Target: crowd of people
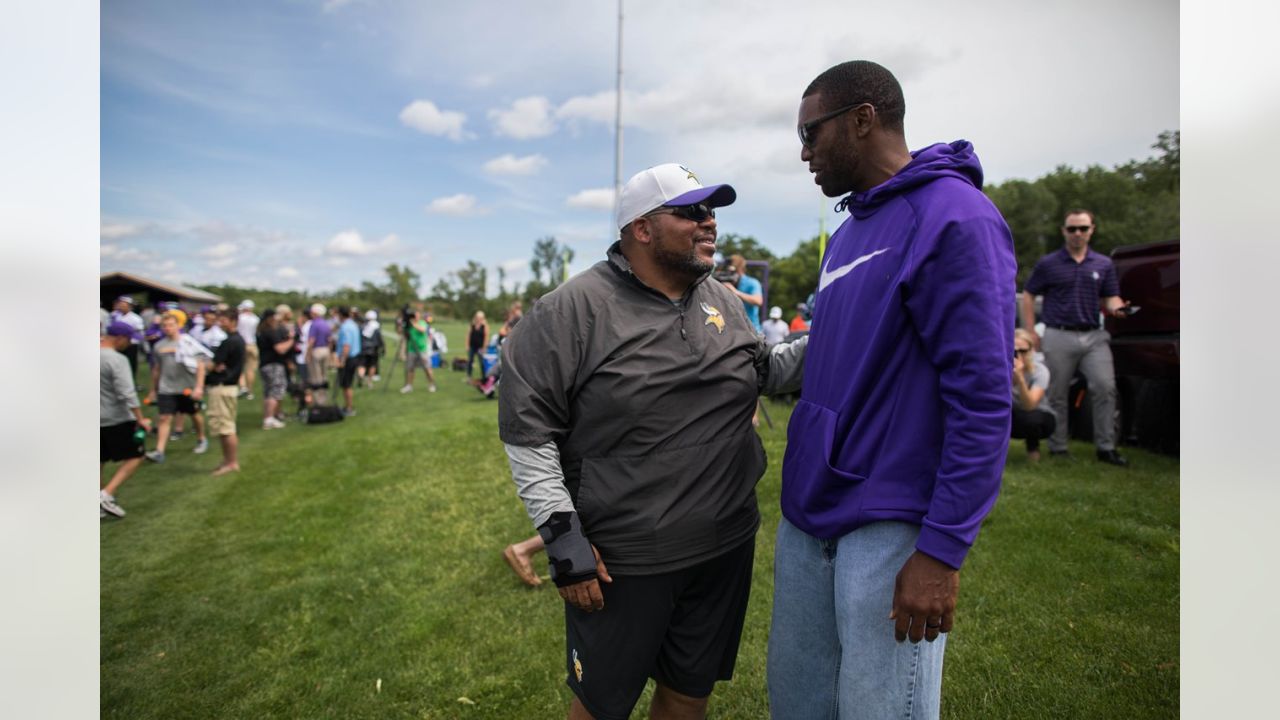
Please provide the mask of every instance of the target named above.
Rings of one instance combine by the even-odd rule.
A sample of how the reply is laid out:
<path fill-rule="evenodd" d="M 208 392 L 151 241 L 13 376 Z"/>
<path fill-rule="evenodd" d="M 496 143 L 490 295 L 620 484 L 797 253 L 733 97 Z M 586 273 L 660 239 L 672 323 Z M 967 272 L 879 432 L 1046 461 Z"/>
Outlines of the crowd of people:
<path fill-rule="evenodd" d="M 218 440 L 223 457 L 210 473 L 216 477 L 240 470 L 237 418 L 240 400 L 254 400 L 255 379 L 260 377 L 263 413 L 262 430 L 284 429 L 289 419 L 284 406 L 286 396 L 293 397 L 299 422 L 319 422 L 319 416 L 336 414 L 344 419 L 356 415 L 354 388 L 371 388 L 381 380 L 381 366 L 388 351 L 378 311 L 341 306 L 328 310 L 318 302 L 296 313 L 286 304 L 255 313 L 255 302 L 247 298 L 236 307 L 205 305 L 189 317 L 177 302 L 165 301 L 137 312 L 132 295 L 116 298 L 112 311 L 101 310 L 100 458 L 102 465 L 120 463 L 100 491 L 101 517 L 126 515 L 115 496 L 119 487 L 146 461 L 163 465 L 173 444 L 190 432 L 195 435 L 194 455 L 208 452 L 210 435 Z M 412 390 L 413 371 L 422 367 L 434 393 L 433 352 L 447 352 L 447 339 L 432 327 L 429 311 L 405 307 L 396 331 L 407 337 L 400 351 L 407 372 L 403 393 Z M 141 400 L 135 381 L 140 361 L 147 362 L 149 382 Z M 340 392 L 341 405 L 330 405 L 330 390 L 335 383 Z M 142 412 L 148 406 L 157 410 L 154 422 Z"/>

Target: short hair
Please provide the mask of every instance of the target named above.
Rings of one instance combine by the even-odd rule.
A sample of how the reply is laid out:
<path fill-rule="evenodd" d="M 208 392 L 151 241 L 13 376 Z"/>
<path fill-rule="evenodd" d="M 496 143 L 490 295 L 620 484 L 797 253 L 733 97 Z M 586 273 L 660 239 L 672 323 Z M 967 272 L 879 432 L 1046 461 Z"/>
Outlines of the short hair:
<path fill-rule="evenodd" d="M 340 317 L 345 319 L 349 319 L 351 315 L 351 311 L 350 308 L 344 305 L 337 306 L 337 312 Z"/>
<path fill-rule="evenodd" d="M 238 322 L 239 311 L 229 307 L 219 308 L 217 312 L 217 317 L 229 319 L 234 323 Z"/>
<path fill-rule="evenodd" d="M 833 66 L 816 77 L 805 90 L 802 97 L 821 93 L 824 110 L 829 111 L 851 105 L 869 103 L 874 106 L 882 127 L 902 133 L 905 113 L 905 101 L 900 84 L 891 72 L 879 64 L 864 60 L 854 60 Z"/>
<path fill-rule="evenodd" d="M 1089 216 L 1091 225 L 1097 225 L 1097 220 L 1095 214 L 1090 210 L 1082 208 L 1075 208 L 1067 211 L 1063 217 L 1063 224 L 1066 225 L 1066 218 L 1072 215 L 1083 214 Z"/>

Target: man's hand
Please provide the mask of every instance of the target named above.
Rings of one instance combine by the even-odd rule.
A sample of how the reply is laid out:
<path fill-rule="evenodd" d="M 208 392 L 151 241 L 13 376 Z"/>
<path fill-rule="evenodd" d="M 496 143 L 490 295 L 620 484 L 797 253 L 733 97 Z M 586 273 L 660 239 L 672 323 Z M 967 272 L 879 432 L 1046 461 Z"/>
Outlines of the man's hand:
<path fill-rule="evenodd" d="M 150 432 L 152 428 L 152 424 L 150 418 L 144 417 L 138 420 L 137 419 L 137 423 L 145 432 Z"/>
<path fill-rule="evenodd" d="M 940 632 L 947 633 L 952 627 L 954 610 L 958 594 L 959 579 L 957 570 L 917 550 L 908 559 L 896 577 L 892 609 L 889 618 L 895 620 L 895 638 L 900 643 L 909 637 L 912 643 L 918 643 L 922 638 L 931 642 L 935 640 Z"/>
<path fill-rule="evenodd" d="M 193 389 L 191 394 L 192 400 L 198 401 L 202 399 L 204 394 L 204 389 L 202 386 L 198 386 Z"/>
<path fill-rule="evenodd" d="M 1013 368 L 1014 372 L 1020 374 L 1023 372 L 1025 366 L 1020 354 L 1014 356 L 1013 361 Z"/>
<path fill-rule="evenodd" d="M 727 281 L 723 281 L 722 284 L 737 296 L 738 292 L 735 284 Z"/>
<path fill-rule="evenodd" d="M 558 588 L 561 598 L 578 609 L 585 612 L 591 612 L 604 609 L 603 595 L 597 579 L 593 579 Z M 596 570 L 600 580 L 612 583 L 611 578 L 597 548 L 592 543 L 591 548 L 596 560 Z"/>

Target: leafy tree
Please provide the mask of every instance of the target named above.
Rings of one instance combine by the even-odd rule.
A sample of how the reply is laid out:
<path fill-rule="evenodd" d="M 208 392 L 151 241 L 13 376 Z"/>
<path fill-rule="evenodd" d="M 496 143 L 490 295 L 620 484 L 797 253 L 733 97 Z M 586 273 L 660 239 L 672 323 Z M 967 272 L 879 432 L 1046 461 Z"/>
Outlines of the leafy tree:
<path fill-rule="evenodd" d="M 525 301 L 530 304 L 539 297 L 555 289 L 565 278 L 567 268 L 574 256 L 574 251 L 566 245 L 559 244 L 552 235 L 535 241 L 533 255 L 529 265 L 533 278 L 525 287 L 524 296 Z M 545 274 L 546 280 L 542 280 Z"/>

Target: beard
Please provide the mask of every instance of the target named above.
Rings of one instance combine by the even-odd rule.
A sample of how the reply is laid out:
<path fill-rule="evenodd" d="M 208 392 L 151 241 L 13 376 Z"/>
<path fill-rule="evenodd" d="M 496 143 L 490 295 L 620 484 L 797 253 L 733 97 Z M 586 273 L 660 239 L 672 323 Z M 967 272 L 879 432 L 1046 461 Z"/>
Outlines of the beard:
<path fill-rule="evenodd" d="M 654 261 L 660 267 L 668 271 L 692 280 L 712 270 L 714 266 L 713 260 L 701 257 L 698 253 L 696 243 L 691 241 L 687 247 L 663 233 L 655 236 L 654 249 Z"/>

